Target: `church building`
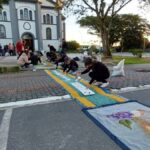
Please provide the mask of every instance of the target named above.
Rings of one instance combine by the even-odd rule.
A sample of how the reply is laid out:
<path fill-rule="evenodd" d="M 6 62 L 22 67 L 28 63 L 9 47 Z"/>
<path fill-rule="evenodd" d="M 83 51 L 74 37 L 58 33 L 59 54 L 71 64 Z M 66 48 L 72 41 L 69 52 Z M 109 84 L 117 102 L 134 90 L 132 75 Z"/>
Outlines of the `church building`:
<path fill-rule="evenodd" d="M 26 44 L 28 44 L 29 47 L 34 50 L 47 51 L 48 49 L 48 44 L 53 45 L 57 50 L 61 44 L 63 38 L 64 40 L 65 38 L 65 19 L 62 15 L 60 10 L 56 10 L 55 3 L 53 0 L 9 0 L 9 2 L 5 4 L 2 5 L 3 9 L 1 10 L 0 11 L 0 43 L 2 46 L 7 45 L 11 43 L 17 44 L 15 43 L 20 39 L 24 40 Z"/>

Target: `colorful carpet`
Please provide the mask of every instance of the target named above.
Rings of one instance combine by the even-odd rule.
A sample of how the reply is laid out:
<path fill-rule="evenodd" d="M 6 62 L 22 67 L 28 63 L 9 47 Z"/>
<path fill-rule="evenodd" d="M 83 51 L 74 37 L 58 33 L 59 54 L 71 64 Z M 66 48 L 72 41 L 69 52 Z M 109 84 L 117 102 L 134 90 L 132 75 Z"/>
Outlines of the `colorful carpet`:
<path fill-rule="evenodd" d="M 92 109 L 83 109 L 84 112 L 101 128 L 118 144 L 119 144 L 122 149 L 127 150 L 131 149 L 134 150 L 149 150 L 150 148 L 150 107 L 146 106 L 135 101 L 129 101 L 131 102 L 127 102 L 98 108 Z"/>
<path fill-rule="evenodd" d="M 47 63 L 48 64 L 44 63 L 46 64 L 42 64 L 36 65 L 34 67 L 35 69 L 40 70 L 51 69 L 55 69 L 55 66 L 53 64 Z"/>
<path fill-rule="evenodd" d="M 68 75 L 61 73 L 63 72 L 56 70 L 47 71 L 49 70 L 45 71 L 56 81 L 64 87 L 72 96 L 74 98 L 81 104 L 85 107 L 94 107 L 101 106 L 118 103 L 119 102 L 123 102 L 126 100 L 123 98 L 106 92 L 102 89 L 101 89 L 96 86 L 93 86 L 89 89 L 91 90 L 90 92 L 95 94 L 84 95 L 83 91 L 81 89 L 79 90 L 78 86 L 75 85 L 78 85 L 83 88 L 84 86 L 86 89 L 86 85 L 89 84 L 83 80 L 77 81 L 76 80 L 73 76 L 66 74 Z"/>

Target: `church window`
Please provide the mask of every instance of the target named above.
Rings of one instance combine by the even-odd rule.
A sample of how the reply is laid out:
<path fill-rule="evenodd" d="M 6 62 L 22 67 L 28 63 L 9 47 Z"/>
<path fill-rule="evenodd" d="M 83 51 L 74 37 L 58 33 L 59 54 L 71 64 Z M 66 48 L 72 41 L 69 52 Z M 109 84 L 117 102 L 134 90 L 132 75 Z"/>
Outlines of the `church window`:
<path fill-rule="evenodd" d="M 43 15 L 43 23 L 46 24 L 46 15 Z"/>
<path fill-rule="evenodd" d="M 30 9 L 29 14 L 29 20 L 33 20 L 32 15 L 32 11 Z"/>
<path fill-rule="evenodd" d="M 24 17 L 23 16 L 23 10 L 20 10 L 20 19 L 24 20 L 23 19 Z"/>
<path fill-rule="evenodd" d="M 53 16 L 51 16 L 51 24 L 53 24 Z"/>
<path fill-rule="evenodd" d="M 46 31 L 46 39 L 52 40 L 50 39 L 52 39 L 51 32 L 51 28 L 47 28 Z"/>
<path fill-rule="evenodd" d="M 0 38 L 6 38 L 6 33 L 5 26 L 4 25 L 0 25 Z"/>
<path fill-rule="evenodd" d="M 7 21 L 7 14 L 5 10 L 3 13 L 3 20 L 6 21 Z"/>
<path fill-rule="evenodd" d="M 50 24 L 50 15 L 48 13 L 46 16 L 47 24 Z"/>
<path fill-rule="evenodd" d="M 3 20 L 2 11 L 0 9 L 0 20 Z"/>
<path fill-rule="evenodd" d="M 24 10 L 24 20 L 28 20 L 28 9 L 26 7 Z"/>

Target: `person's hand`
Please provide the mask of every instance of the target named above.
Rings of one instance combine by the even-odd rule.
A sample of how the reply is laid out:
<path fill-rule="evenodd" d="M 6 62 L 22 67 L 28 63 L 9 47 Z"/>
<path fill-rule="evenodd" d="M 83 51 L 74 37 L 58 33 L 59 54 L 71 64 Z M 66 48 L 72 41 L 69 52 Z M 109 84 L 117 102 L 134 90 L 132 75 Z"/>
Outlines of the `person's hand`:
<path fill-rule="evenodd" d="M 92 84 L 87 84 L 86 87 L 88 89 L 90 89 L 91 85 Z"/>
<path fill-rule="evenodd" d="M 76 76 L 81 76 L 81 74 L 82 73 L 78 72 L 77 71 Z"/>

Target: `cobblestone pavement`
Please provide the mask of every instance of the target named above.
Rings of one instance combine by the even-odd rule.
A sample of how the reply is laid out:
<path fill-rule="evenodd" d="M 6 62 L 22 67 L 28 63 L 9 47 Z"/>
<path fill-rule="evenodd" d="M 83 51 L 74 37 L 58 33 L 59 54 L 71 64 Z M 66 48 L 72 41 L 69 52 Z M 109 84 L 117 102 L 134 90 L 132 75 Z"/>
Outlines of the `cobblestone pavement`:
<path fill-rule="evenodd" d="M 60 96 L 65 95 L 68 93 L 62 87 L 47 75 L 44 71 L 40 70 L 35 72 L 30 71 L 26 71 L 18 73 L 8 74 L 1 74 L 0 77 L 0 103 L 8 102 L 12 102 L 20 100 L 26 100 L 40 98 L 50 96 Z"/>

